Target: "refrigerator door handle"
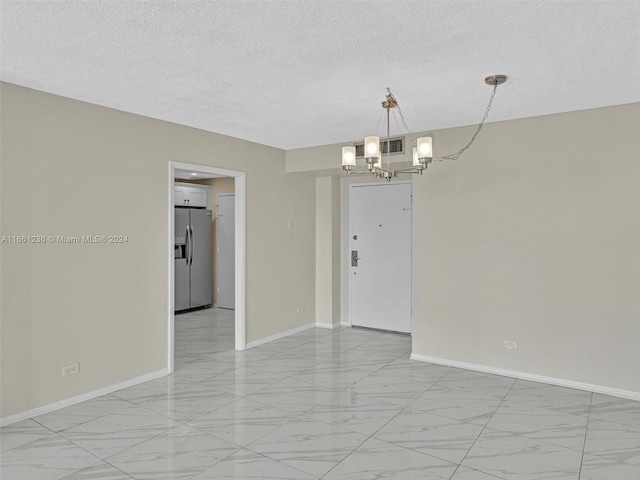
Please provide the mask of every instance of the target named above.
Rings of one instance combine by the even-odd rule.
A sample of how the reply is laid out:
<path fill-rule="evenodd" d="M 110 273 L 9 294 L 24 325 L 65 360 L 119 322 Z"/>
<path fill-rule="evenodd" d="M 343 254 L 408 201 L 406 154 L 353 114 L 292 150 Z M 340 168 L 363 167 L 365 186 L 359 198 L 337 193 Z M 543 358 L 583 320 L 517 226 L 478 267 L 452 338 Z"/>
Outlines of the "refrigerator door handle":
<path fill-rule="evenodd" d="M 185 255 L 186 265 L 189 266 L 189 261 L 191 253 L 190 236 L 190 232 L 189 225 L 187 225 L 186 228 L 186 241 L 185 246 L 186 250 Z"/>
<path fill-rule="evenodd" d="M 190 256 L 189 265 L 191 265 L 193 264 L 193 255 L 194 245 L 193 230 L 193 226 L 191 225 L 189 225 L 190 233 L 189 239 L 191 244 L 190 247 L 190 253 L 189 258 Z"/>

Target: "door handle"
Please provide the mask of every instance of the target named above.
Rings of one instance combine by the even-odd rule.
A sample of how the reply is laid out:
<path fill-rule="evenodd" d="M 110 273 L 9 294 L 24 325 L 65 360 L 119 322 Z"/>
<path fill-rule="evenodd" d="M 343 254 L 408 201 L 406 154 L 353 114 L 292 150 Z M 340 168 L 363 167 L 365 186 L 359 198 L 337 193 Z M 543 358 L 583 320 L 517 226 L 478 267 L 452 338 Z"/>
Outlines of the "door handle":
<path fill-rule="evenodd" d="M 187 225 L 186 230 L 186 235 L 185 250 L 186 248 L 185 257 L 186 265 L 189 266 L 189 260 L 191 252 L 190 236 L 190 232 L 189 225 Z"/>
<path fill-rule="evenodd" d="M 352 250 L 351 253 L 351 266 L 353 267 L 357 267 L 358 265 L 358 260 L 362 258 L 358 256 L 358 251 L 356 250 Z"/>
<path fill-rule="evenodd" d="M 189 226 L 190 232 L 190 240 L 191 244 L 190 249 L 190 256 L 189 265 L 192 265 L 193 263 L 193 254 L 194 246 L 193 229 L 192 225 Z"/>

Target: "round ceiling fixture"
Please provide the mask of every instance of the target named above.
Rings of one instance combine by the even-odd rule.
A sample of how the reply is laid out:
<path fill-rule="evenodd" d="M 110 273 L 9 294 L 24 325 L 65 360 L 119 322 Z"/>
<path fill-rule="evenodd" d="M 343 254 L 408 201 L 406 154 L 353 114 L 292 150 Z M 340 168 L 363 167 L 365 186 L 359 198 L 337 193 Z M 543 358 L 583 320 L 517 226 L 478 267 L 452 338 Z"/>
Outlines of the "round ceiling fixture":
<path fill-rule="evenodd" d="M 500 75 L 493 75 L 485 78 L 485 83 L 489 85 L 499 85 L 505 83 L 507 79 L 507 77 L 508 76 L 499 74 Z"/>

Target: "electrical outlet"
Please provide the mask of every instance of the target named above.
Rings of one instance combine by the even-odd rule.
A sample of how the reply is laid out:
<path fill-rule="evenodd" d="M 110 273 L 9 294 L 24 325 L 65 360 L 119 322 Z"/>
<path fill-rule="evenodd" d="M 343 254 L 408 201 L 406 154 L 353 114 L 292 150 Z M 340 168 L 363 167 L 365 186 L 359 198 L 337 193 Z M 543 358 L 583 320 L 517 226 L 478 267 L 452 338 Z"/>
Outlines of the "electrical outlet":
<path fill-rule="evenodd" d="M 72 364 L 65 366 L 62 367 L 62 377 L 80 373 L 79 372 L 79 363 L 74 363 L 76 364 Z"/>
<path fill-rule="evenodd" d="M 517 341 L 513 341 L 505 340 L 504 343 L 504 348 L 510 350 L 516 350 L 518 349 L 518 345 Z"/>

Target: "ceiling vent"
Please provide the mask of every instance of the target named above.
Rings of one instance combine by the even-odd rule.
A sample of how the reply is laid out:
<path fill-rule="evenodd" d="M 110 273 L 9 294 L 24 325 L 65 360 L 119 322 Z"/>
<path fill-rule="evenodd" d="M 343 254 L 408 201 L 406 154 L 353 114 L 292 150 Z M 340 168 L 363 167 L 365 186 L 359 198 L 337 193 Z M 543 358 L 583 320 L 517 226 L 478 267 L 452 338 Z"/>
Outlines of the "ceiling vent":
<path fill-rule="evenodd" d="M 389 139 L 390 155 L 401 154 L 405 152 L 404 147 L 404 137 L 398 137 Z M 354 145 L 356 148 L 356 158 L 364 158 L 364 143 L 359 143 Z M 381 139 L 380 144 L 380 150 L 383 156 L 387 154 L 387 143 L 386 139 Z"/>

